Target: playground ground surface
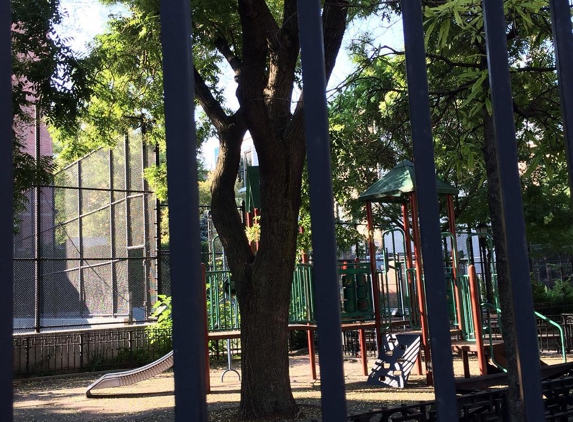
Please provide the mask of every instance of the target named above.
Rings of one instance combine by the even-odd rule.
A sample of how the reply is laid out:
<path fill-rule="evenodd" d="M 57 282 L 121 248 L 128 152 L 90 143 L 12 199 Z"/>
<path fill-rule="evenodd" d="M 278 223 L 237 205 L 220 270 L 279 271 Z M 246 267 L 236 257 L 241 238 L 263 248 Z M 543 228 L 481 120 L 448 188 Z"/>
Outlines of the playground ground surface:
<path fill-rule="evenodd" d="M 63 421 L 93 422 L 108 421 L 173 421 L 174 395 L 173 372 L 169 371 L 154 378 L 131 386 L 93 391 L 97 398 L 86 399 L 85 388 L 102 375 L 93 373 L 62 377 L 37 378 L 14 381 L 14 422 Z M 382 407 L 393 407 L 402 404 L 411 404 L 434 399 L 433 389 L 425 385 L 425 376 L 411 374 L 407 389 L 393 389 L 367 385 L 359 359 L 346 359 L 344 364 L 347 392 L 348 414 L 355 414 Z M 221 375 L 227 364 L 212 364 L 210 376 L 212 393 L 207 396 L 209 412 L 209 421 L 238 421 L 237 412 L 240 396 L 240 382 L 235 372 L 228 372 L 221 383 Z M 301 413 L 297 419 L 304 421 L 320 417 L 320 382 L 311 379 L 307 355 L 297 354 L 290 357 L 291 382 L 295 398 L 301 407 Z M 550 364 L 562 362 L 557 354 L 543 354 L 542 359 Z M 461 359 L 454 358 L 454 372 L 457 377 L 463 376 Z M 478 375 L 476 358 L 470 358 L 471 375 Z M 233 361 L 233 368 L 240 369 L 240 361 Z M 369 358 L 369 368 L 374 365 L 374 358 Z M 267 419 L 277 422 L 284 419 Z"/>

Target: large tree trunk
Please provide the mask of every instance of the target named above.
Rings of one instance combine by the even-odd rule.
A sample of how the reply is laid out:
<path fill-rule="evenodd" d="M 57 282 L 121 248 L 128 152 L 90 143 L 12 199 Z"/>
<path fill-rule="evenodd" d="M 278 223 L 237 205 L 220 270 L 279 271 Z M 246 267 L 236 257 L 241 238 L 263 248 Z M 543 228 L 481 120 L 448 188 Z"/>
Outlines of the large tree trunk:
<path fill-rule="evenodd" d="M 299 412 L 290 387 L 288 348 L 288 318 L 292 280 L 295 263 L 302 176 L 306 153 L 303 125 L 303 103 L 300 99 L 293 114 L 291 106 L 299 48 L 296 0 L 285 0 L 282 26 L 278 25 L 264 0 L 238 0 L 238 9 L 243 31 L 241 60 L 233 56 L 222 40 L 219 46 L 235 72 L 240 109 L 230 118 L 208 90 L 203 79 L 196 72 L 196 92 L 198 100 L 217 130 L 220 143 L 220 153 L 212 184 L 212 217 L 225 251 L 235 284 L 241 315 L 242 380 L 240 412 L 242 417 L 249 419 L 263 418 L 271 415 L 294 416 Z M 248 130 L 252 137 L 259 160 L 261 207 L 261 235 L 256 256 L 251 250 L 236 207 L 234 188 L 239 164 L 242 139 Z M 326 74 L 330 77 L 346 26 L 346 2 L 339 0 L 324 0 L 323 16 Z"/>
<path fill-rule="evenodd" d="M 234 169 L 226 173 L 223 166 L 219 166 L 213 184 L 213 218 L 223 243 L 235 283 L 241 316 L 242 379 L 240 413 L 246 419 L 255 419 L 270 415 L 295 416 L 299 411 L 293 397 L 290 384 L 288 350 L 288 322 L 291 286 L 295 262 L 298 212 L 300 201 L 300 177 L 292 174 L 302 172 L 302 167 L 289 168 L 286 160 L 277 162 L 269 169 L 261 168 L 261 200 L 262 206 L 260 247 L 256 256 L 249 250 L 243 226 L 237 223 L 238 215 L 234 206 L 234 195 L 230 195 L 236 175 Z M 223 158 L 233 156 L 240 148 L 239 139 L 221 142 Z"/>
<path fill-rule="evenodd" d="M 241 313 L 241 331 L 243 366 L 243 379 L 241 387 L 241 412 L 244 417 L 252 419 L 270 415 L 294 416 L 299 411 L 291 392 L 289 369 L 288 344 L 288 325 L 292 278 L 295 264 L 298 212 L 300 204 L 300 195 L 302 166 L 292 166 L 289 153 L 285 152 L 284 158 L 269 166 L 260 166 L 261 186 L 261 237 L 259 243 L 259 250 L 243 282 L 236 286 Z"/>
<path fill-rule="evenodd" d="M 498 289 L 501 311 L 501 322 L 506 355 L 509 387 L 509 413 L 513 422 L 524 420 L 524 413 L 523 404 L 520 399 L 519 381 L 515 341 L 515 333 L 513 325 L 513 305 L 511 289 L 511 282 L 509 273 L 507 249 L 504 238 L 504 224 L 502 218 L 502 202 L 496 152 L 495 137 L 492 117 L 484 108 L 484 141 L 483 152 L 486 166 L 488 202 L 490 213 L 494 245 L 496 253 L 496 264 Z"/>
<path fill-rule="evenodd" d="M 252 275 L 246 291 L 251 300 L 241 302 L 241 326 L 242 364 L 243 378 L 241 388 L 241 411 L 243 418 L 254 419 L 273 414 L 288 416 L 294 416 L 298 409 L 293 397 L 290 384 L 288 350 L 288 302 L 289 292 L 285 287 L 290 286 L 290 280 L 270 266 L 266 268 L 262 268 Z M 262 286 L 261 290 L 256 292 L 257 286 Z M 273 265 L 270 261 L 266 265 Z"/>
<path fill-rule="evenodd" d="M 241 413 L 245 418 L 253 419 L 268 415 L 277 414 L 285 416 L 294 416 L 299 410 L 293 398 L 290 383 L 288 349 L 288 323 L 291 286 L 295 260 L 297 214 L 283 209 L 282 215 L 274 213 L 279 219 L 266 225 L 267 230 L 273 230 L 275 239 L 280 239 L 276 247 L 261 249 L 251 267 L 250 280 L 245 280 L 237 291 L 241 312 L 241 331 L 243 366 L 243 381 L 241 387 Z M 280 208 L 288 206 L 284 201 L 278 201 Z M 273 211 L 267 208 L 266 216 Z M 265 218 L 264 210 L 261 218 Z"/>

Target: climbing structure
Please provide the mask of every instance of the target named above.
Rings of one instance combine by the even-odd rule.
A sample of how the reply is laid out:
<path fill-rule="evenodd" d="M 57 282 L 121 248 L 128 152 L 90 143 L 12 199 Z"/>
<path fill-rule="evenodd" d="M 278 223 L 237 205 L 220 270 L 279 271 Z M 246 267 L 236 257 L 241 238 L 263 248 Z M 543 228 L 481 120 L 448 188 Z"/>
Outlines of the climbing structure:
<path fill-rule="evenodd" d="M 419 322 L 426 365 L 427 380 L 430 385 L 432 381 L 431 369 L 428 364 L 430 360 L 429 335 L 425 299 L 425 289 L 432 286 L 425 286 L 422 273 L 421 240 L 418 218 L 418 211 L 415 180 L 414 166 L 412 162 L 405 159 L 358 197 L 360 201 L 366 202 L 368 226 L 370 262 L 373 284 L 374 297 L 379 299 L 381 289 L 376 266 L 376 249 L 373 237 L 374 228 L 372 210 L 372 202 L 401 204 L 405 239 L 405 260 L 408 289 L 410 296 L 410 314 L 419 316 Z M 446 196 L 448 223 L 448 227 L 453 239 L 455 239 L 455 225 L 453 203 L 453 195 L 458 193 L 458 189 L 437 178 L 436 182 L 438 194 Z M 381 319 L 380 300 L 374 300 L 376 335 L 379 357 L 382 353 Z M 457 302 L 459 296 L 454 283 L 453 296 Z M 452 266 L 452 276 L 455 280 L 455 266 Z M 459 321 L 462 317 L 458 316 L 455 321 Z M 455 253 L 455 246 L 451 253 Z M 461 308 L 456 306 L 457 311 Z"/>

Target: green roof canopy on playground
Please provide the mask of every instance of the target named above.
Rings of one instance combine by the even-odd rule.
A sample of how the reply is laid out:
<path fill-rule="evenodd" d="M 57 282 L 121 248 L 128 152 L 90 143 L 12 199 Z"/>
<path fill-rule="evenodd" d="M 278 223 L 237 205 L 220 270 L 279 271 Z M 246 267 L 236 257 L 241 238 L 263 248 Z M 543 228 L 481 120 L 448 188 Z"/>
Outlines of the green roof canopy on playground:
<path fill-rule="evenodd" d="M 391 170 L 359 196 L 359 200 L 363 202 L 369 201 L 372 202 L 388 202 L 401 203 L 408 199 L 411 192 L 415 192 L 415 173 L 414 164 L 408 160 L 403 160 Z M 438 178 L 436 179 L 438 195 L 456 195 L 459 190 Z"/>
<path fill-rule="evenodd" d="M 399 203 L 402 207 L 403 220 L 406 249 L 406 269 L 415 269 L 416 277 L 416 286 L 414 290 L 413 281 L 408 276 L 409 292 L 418 291 L 417 304 L 422 332 L 422 341 L 425 355 L 429 357 L 429 338 L 421 262 L 421 239 L 419 226 L 414 164 L 408 160 L 403 160 L 359 196 L 359 201 L 366 202 L 368 228 L 370 263 L 375 297 L 379 297 L 380 287 L 377 282 L 376 251 L 373 236 L 372 202 L 387 203 Z M 453 197 L 459 190 L 436 177 L 437 195 L 445 195 L 447 200 L 447 212 L 449 230 L 455 240 L 455 221 L 453 203 Z M 375 322 L 378 345 L 381 345 L 380 318 L 380 304 L 375 300 Z M 428 384 L 432 384 L 432 376 L 431 369 L 427 367 L 426 371 Z M 458 295 L 456 290 L 455 297 L 457 303 Z M 410 226 L 412 231 L 412 237 L 410 237 Z M 414 247 L 412 252 L 412 242 Z"/>
<path fill-rule="evenodd" d="M 259 166 L 248 166 L 246 173 L 246 196 L 245 203 L 247 212 L 251 212 L 255 210 L 261 208 L 260 201 L 260 181 Z"/>

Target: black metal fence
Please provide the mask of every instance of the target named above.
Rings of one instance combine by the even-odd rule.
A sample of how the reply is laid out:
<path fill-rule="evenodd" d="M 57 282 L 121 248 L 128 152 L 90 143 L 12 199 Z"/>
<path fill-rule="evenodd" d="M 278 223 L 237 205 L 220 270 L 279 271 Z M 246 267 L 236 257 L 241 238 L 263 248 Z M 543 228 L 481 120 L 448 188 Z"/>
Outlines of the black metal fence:
<path fill-rule="evenodd" d="M 510 420 L 510 410 L 508 404 L 508 390 L 506 388 L 497 390 L 461 396 L 457 398 L 455 412 L 457 416 L 455 420 L 463 422 L 485 421 L 494 422 L 504 422 Z M 382 408 L 347 417 L 348 422 L 435 422 L 442 421 L 438 418 L 436 402 L 429 401 L 416 404 L 406 405 L 390 408 Z M 545 416 L 543 420 L 548 421 L 569 421 L 573 415 L 573 395 L 573 378 L 569 377 L 561 379 L 543 382 L 542 390 L 544 395 Z"/>
<path fill-rule="evenodd" d="M 197 339 L 203 338 L 200 310 L 201 288 L 199 268 L 200 256 L 199 243 L 188 240 L 201 237 L 195 221 L 187 217 L 197 209 L 197 180 L 194 171 L 195 128 L 189 118 L 193 111 L 193 71 L 190 52 L 191 42 L 190 8 L 188 0 L 161 2 L 163 52 L 165 73 L 165 100 L 170 186 L 180 197 L 171 203 L 172 227 L 178 228 L 177 239 L 172 239 L 173 252 L 171 266 L 173 276 L 175 349 L 186 352 L 176 354 L 177 368 L 175 372 L 176 420 L 207 420 L 204 379 L 205 353 Z M 518 170 L 506 44 L 506 28 L 502 0 L 483 0 L 486 37 L 502 196 L 504 200 L 503 215 L 509 252 L 509 272 L 512 282 L 514 312 L 521 317 L 516 329 L 520 382 L 528 420 L 562 420 L 570 414 L 570 386 L 553 383 L 542 386 L 537 368 L 538 358 L 531 298 L 523 287 L 529 278 Z M 322 350 L 321 372 L 336 382 L 322 382 L 323 417 L 330 422 L 346 420 L 342 368 L 338 346 L 330 349 L 322 345 L 340 344 L 340 319 L 333 274 L 336 267 L 331 181 L 327 171 L 329 163 L 325 92 L 324 64 L 321 60 L 323 50 L 319 0 L 298 0 L 301 37 L 311 192 L 311 202 L 327 205 L 310 210 L 313 219 L 320 219 L 326 229 L 313 238 L 316 268 L 320 268 L 321 282 L 317 283 L 319 337 Z M 444 271 L 438 255 L 436 260 L 431 248 L 439 252 L 440 243 L 430 121 L 429 117 L 421 7 L 419 1 L 402 1 L 417 185 L 420 192 L 420 220 L 423 239 L 424 269 L 427 282 L 443 279 Z M 431 288 L 427 297 L 432 341 L 436 387 L 436 418 L 442 422 L 460 420 L 451 367 L 451 353 L 442 353 L 449 348 L 445 291 Z M 573 87 L 569 86 L 573 67 L 573 40 L 568 0 L 550 0 L 555 41 L 570 178 L 573 182 L 573 112 Z M 0 157 L 10 157 L 11 122 L 9 0 L 0 1 L 0 90 L 1 132 L 5 147 Z M 2 206 L 2 269 L 10 269 L 12 264 L 10 232 L 11 207 Z M 2 374 L 10 373 L 11 330 L 6 330 L 12 316 L 11 305 L 2 316 Z M 12 388 L 9 377 L 3 377 L 0 413 L 3 420 L 10 420 L 12 413 Z M 11 198 L 11 162 L 6 158 L 0 167 L 2 198 Z M 193 283 L 188 283 L 189 263 L 193 269 Z M 420 416 L 393 420 L 425 420 Z M 189 320 L 198 322 L 188 326 Z"/>
<path fill-rule="evenodd" d="M 36 334 L 16 334 L 13 339 L 14 355 L 14 376 L 21 377 L 55 375 L 137 367 L 148 363 L 164 355 L 172 350 L 171 330 L 165 330 L 155 329 L 151 331 L 145 327 L 132 327 L 92 330 L 81 330 L 66 332 L 56 332 Z"/>
<path fill-rule="evenodd" d="M 112 150 L 99 149 L 55 174 L 54 185 L 35 188 L 28 193 L 29 203 L 27 208 L 19 217 L 20 223 L 14 241 L 14 332 L 72 327 L 82 327 L 131 320 L 141 321 L 146 319 L 157 296 L 157 254 L 159 237 L 156 201 L 143 176 L 144 169 L 155 163 L 154 150 L 144 144 L 138 132 L 129 135 Z"/>

